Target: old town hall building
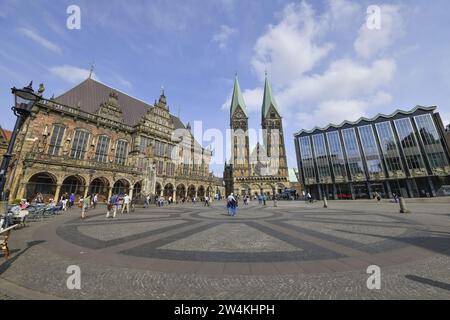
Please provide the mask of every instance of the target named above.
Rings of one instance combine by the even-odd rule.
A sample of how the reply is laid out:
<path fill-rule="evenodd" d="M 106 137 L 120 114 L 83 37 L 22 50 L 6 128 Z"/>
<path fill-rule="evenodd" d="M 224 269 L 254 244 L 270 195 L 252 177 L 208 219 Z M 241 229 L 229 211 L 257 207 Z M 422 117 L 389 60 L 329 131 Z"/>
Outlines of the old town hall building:
<path fill-rule="evenodd" d="M 186 197 L 213 195 L 221 191 L 222 182 L 213 176 L 209 169 L 211 151 L 205 149 L 194 139 L 189 126 L 185 126 L 178 117 L 171 114 L 163 90 L 158 101 L 151 105 L 101 83 L 93 79 L 89 78 L 58 97 L 49 99 L 42 98 L 35 106 L 31 116 L 24 125 L 19 134 L 15 145 L 14 156 L 10 169 L 6 189 L 10 194 L 9 199 L 33 198 L 38 193 L 42 193 L 46 199 L 55 198 L 66 192 L 81 197 L 88 193 L 98 193 L 102 201 L 111 195 L 128 193 L 135 199 L 148 195 L 162 195 L 176 200 Z"/>
<path fill-rule="evenodd" d="M 282 120 L 277 104 L 273 96 L 270 84 L 266 75 L 261 115 L 262 143 L 257 143 L 253 150 L 250 150 L 249 137 L 248 114 L 245 102 L 236 76 L 230 109 L 230 125 L 232 133 L 231 142 L 231 158 L 230 163 L 225 164 L 224 175 L 225 188 L 227 194 L 233 193 L 237 195 L 253 195 L 264 194 L 269 195 L 280 194 L 285 188 L 289 188 L 288 172 L 285 149 Z"/>

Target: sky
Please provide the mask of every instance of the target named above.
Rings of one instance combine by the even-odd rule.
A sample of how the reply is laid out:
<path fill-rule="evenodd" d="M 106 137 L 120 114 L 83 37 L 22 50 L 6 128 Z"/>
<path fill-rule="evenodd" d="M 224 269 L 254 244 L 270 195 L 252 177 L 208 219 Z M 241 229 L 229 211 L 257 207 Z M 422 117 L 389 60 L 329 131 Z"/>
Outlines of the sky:
<path fill-rule="evenodd" d="M 216 128 L 224 132 L 229 126 L 229 109 L 234 78 L 237 73 L 249 114 L 249 126 L 258 130 L 260 126 L 264 79 L 266 70 L 282 117 L 289 167 L 296 167 L 293 133 L 301 130 L 349 120 L 353 121 L 363 116 L 372 117 L 379 113 L 390 114 L 397 109 L 409 110 L 417 105 L 436 106 L 445 124 L 450 123 L 450 21 L 447 14 L 450 10 L 450 0 L 371 1 L 331 0 L 286 1 L 282 0 L 132 0 L 60 1 L 50 0 L 0 0 L 0 125 L 6 129 L 12 129 L 15 119 L 10 109 L 13 103 L 10 87 L 23 87 L 33 80 L 35 89 L 43 82 L 46 89 L 44 97 L 58 96 L 88 77 L 90 65 L 94 65 L 93 78 L 151 104 L 157 98 L 164 87 L 171 113 L 180 116 L 184 123 L 202 121 L 203 129 Z M 71 4 L 80 8 L 80 29 L 68 29 L 67 22 L 74 11 L 66 11 Z M 216 164 L 211 167 L 217 175 L 222 176 L 223 164 Z M 376 19 L 368 7 L 377 5 L 380 15 Z M 206 148 L 209 141 L 201 141 Z"/>

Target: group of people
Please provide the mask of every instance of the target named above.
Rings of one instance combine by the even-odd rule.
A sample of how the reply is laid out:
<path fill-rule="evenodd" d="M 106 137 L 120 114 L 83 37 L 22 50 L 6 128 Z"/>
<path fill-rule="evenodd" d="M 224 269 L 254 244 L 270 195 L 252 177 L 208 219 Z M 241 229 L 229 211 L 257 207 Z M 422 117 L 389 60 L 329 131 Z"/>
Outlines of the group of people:
<path fill-rule="evenodd" d="M 114 193 L 108 201 L 107 206 L 107 211 L 106 218 L 109 218 L 112 212 L 112 218 L 115 218 L 118 211 L 119 211 L 123 214 L 126 213 L 130 213 L 130 210 L 132 205 L 131 201 L 131 197 L 127 194 L 123 195 L 125 196 L 120 196 Z"/>
<path fill-rule="evenodd" d="M 87 218 L 87 216 L 86 212 L 91 208 L 95 209 L 97 205 L 98 201 L 98 195 L 97 193 L 95 194 L 89 194 L 88 193 L 86 197 L 80 197 L 78 204 L 81 209 L 81 219 L 83 219 Z M 70 199 L 69 197 L 69 201 L 71 201 Z"/>

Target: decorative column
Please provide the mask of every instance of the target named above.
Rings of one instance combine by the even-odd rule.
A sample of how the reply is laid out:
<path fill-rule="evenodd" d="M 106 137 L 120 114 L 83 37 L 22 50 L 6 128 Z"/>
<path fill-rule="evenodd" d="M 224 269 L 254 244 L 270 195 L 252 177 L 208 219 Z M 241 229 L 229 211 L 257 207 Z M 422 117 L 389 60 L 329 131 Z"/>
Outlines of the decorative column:
<path fill-rule="evenodd" d="M 24 196 L 27 183 L 26 182 L 22 182 L 21 181 L 19 190 L 16 196 L 17 199 L 23 199 Z"/>
<path fill-rule="evenodd" d="M 108 192 L 108 199 L 107 200 L 111 199 L 112 195 L 112 190 L 113 188 L 112 187 L 108 187 L 109 191 Z"/>
<path fill-rule="evenodd" d="M 54 199 L 55 203 L 58 203 L 59 199 L 60 190 L 62 185 L 61 184 L 57 184 L 57 186 L 56 191 L 54 195 Z"/>

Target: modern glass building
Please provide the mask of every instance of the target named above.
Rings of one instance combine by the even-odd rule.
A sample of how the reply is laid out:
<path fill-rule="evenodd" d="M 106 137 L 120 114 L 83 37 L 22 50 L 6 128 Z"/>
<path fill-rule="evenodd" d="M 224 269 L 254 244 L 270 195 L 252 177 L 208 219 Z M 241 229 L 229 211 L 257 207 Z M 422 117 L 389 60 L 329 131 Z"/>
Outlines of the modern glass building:
<path fill-rule="evenodd" d="M 371 119 L 361 118 L 355 122 L 344 121 L 341 125 L 329 125 L 324 128 L 315 128 L 311 130 L 302 130 L 294 135 L 298 166 L 301 178 L 306 190 L 316 199 L 350 199 L 371 198 L 376 191 L 385 198 L 391 198 L 395 194 L 405 197 L 433 197 L 441 186 L 450 184 L 450 160 L 449 149 L 444 137 L 445 129 L 436 107 L 417 107 L 410 111 L 398 110 L 391 115 L 378 115 Z"/>

